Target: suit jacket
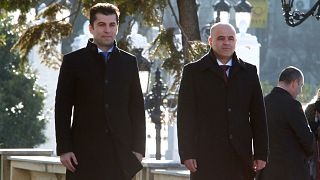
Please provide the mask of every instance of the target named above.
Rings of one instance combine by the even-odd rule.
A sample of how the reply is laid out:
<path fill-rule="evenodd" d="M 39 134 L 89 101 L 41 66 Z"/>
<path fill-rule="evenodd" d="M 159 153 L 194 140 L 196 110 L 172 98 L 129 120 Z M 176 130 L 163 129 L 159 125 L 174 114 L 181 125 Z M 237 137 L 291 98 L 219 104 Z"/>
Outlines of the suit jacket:
<path fill-rule="evenodd" d="M 89 40 L 87 46 L 64 56 L 60 71 L 56 94 L 55 113 L 57 152 L 58 155 L 68 152 L 74 152 L 79 162 L 76 173 L 74 174 L 67 172 L 70 176 L 74 176 L 77 180 L 84 179 L 91 179 L 94 171 L 95 175 L 94 179 L 97 180 L 113 176 L 109 175 L 118 173 L 119 169 L 125 170 L 116 166 L 122 164 L 131 166 L 128 162 L 124 163 L 120 161 L 121 157 L 130 157 L 127 159 L 132 159 L 132 151 L 138 152 L 144 155 L 145 151 L 145 120 L 143 96 L 141 90 L 137 65 L 136 58 L 132 55 L 118 48 L 115 43 L 112 53 L 109 56 L 108 62 L 105 65 L 103 55 L 98 54 L 97 46 Z M 140 165 L 140 167 L 134 168 L 136 170 L 142 168 L 140 163 L 133 162 L 134 166 Z M 121 179 L 116 175 L 114 175 L 116 179 Z"/>
<path fill-rule="evenodd" d="M 261 180 L 305 180 L 309 179 L 309 172 L 307 164 L 307 157 L 312 155 L 313 149 L 313 135 L 309 127 L 301 105 L 298 101 L 293 98 L 287 91 L 279 87 L 275 87 L 265 98 L 266 110 L 267 114 L 270 142 L 269 140 L 270 150 L 269 162 L 261 173 Z"/>
<path fill-rule="evenodd" d="M 194 179 L 217 179 L 221 180 L 246 179 L 240 177 L 239 172 L 244 172 L 252 178 L 252 159 L 267 160 L 268 148 L 268 142 L 264 103 L 261 89 L 255 66 L 245 62 L 237 58 L 235 53 L 232 58 L 233 65 L 230 69 L 229 74 L 229 81 L 226 85 L 224 81 L 224 75 L 222 70 L 217 63 L 216 58 L 212 50 L 198 61 L 189 64 L 184 67 L 179 94 L 178 109 L 178 134 L 179 152 L 182 164 L 187 159 L 197 159 L 198 167 L 197 173 L 190 175 Z M 253 139 L 254 153 L 252 151 L 252 141 Z"/>

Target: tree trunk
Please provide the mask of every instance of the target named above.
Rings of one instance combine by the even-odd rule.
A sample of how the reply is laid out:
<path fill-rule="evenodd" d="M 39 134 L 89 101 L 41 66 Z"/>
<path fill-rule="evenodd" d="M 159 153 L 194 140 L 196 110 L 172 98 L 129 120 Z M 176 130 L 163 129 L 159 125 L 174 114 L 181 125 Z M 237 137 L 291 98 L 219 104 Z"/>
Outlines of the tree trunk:
<path fill-rule="evenodd" d="M 184 58 L 184 62 L 187 63 L 191 61 L 188 54 L 189 46 L 188 41 L 190 41 L 201 40 L 199 26 L 197 11 L 197 7 L 196 0 L 177 0 L 177 2 L 179 13 L 179 22 L 182 28 L 181 32 L 182 34 L 182 41 Z"/>

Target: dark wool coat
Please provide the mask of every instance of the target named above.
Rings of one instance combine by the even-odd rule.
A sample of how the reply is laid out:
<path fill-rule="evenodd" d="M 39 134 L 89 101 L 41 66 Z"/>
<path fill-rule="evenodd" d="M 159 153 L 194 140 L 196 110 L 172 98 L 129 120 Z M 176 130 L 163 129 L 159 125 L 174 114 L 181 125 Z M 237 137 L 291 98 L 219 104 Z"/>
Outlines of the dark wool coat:
<path fill-rule="evenodd" d="M 305 111 L 305 114 L 311 129 L 316 138 L 318 138 L 318 134 L 317 130 L 320 124 L 320 117 L 318 117 L 317 122 L 315 121 L 317 112 L 318 111 L 319 114 L 320 111 L 320 107 L 318 107 L 319 110 L 317 110 L 316 106 L 316 103 L 320 104 L 320 100 L 318 100 L 314 103 L 312 103 L 308 105 Z"/>
<path fill-rule="evenodd" d="M 185 66 L 183 72 L 179 95 L 178 110 L 178 134 L 179 152 L 182 164 L 187 159 L 196 159 L 198 166 L 197 172 L 191 174 L 191 180 L 232 180 L 253 179 L 252 164 L 252 159 L 267 160 L 268 148 L 268 140 L 264 105 L 262 93 L 256 69 L 253 65 L 246 63 L 239 59 L 234 54 L 232 59 L 233 63 L 229 75 L 229 83 L 225 83 L 222 69 L 219 66 L 212 50 L 198 61 Z M 252 139 L 253 140 L 254 154 L 252 151 Z"/>
<path fill-rule="evenodd" d="M 58 155 L 68 152 L 74 152 L 79 164 L 75 173 L 67 172 L 67 179 L 86 180 L 92 179 L 96 180 L 121 179 L 127 173 L 135 172 L 141 168 L 141 164 L 133 154 L 132 151 L 145 155 L 145 120 L 143 96 L 141 90 L 136 59 L 135 57 L 120 49 L 115 45 L 106 65 L 102 54 L 98 54 L 97 46 L 89 40 L 87 47 L 68 54 L 64 56 L 60 71 L 56 94 L 55 113 L 57 152 Z"/>
<path fill-rule="evenodd" d="M 269 141 L 270 149 L 269 162 L 262 172 L 261 172 L 259 180 L 309 180 L 309 170 L 307 164 L 307 157 L 312 155 L 313 149 L 313 135 L 309 127 L 301 105 L 298 101 L 293 98 L 287 91 L 279 87 L 275 87 L 265 98 L 266 109 L 268 122 L 269 134 Z"/>

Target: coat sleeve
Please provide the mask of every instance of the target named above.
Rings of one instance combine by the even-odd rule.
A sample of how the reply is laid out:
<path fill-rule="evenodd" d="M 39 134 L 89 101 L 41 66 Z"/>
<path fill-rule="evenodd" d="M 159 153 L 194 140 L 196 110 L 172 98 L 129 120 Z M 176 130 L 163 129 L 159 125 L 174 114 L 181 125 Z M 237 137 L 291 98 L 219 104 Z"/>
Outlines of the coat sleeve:
<path fill-rule="evenodd" d="M 72 72 L 72 68 L 69 61 L 67 59 L 65 55 L 60 69 L 57 87 L 55 101 L 55 124 L 56 136 L 57 150 L 57 154 L 60 155 L 67 152 L 72 152 L 72 145 L 71 126 L 71 122 L 72 110 L 74 103 L 74 75 Z"/>
<path fill-rule="evenodd" d="M 309 126 L 306 118 L 301 105 L 298 101 L 294 101 L 289 105 L 290 109 L 286 112 L 287 119 L 290 126 L 295 133 L 300 144 L 304 151 L 307 156 L 311 156 L 313 152 L 314 142 L 314 140 L 313 135 Z"/>
<path fill-rule="evenodd" d="M 266 117 L 265 106 L 261 88 L 258 75 L 257 74 L 256 68 L 255 67 L 254 76 L 254 84 L 253 97 L 251 101 L 250 112 L 250 119 L 252 126 L 253 137 L 254 155 L 254 159 L 257 160 L 262 160 L 267 161 L 269 151 L 268 136 L 268 130 L 267 126 Z"/>
<path fill-rule="evenodd" d="M 193 78 L 191 72 L 191 65 L 184 66 L 182 78 L 179 91 L 178 103 L 177 120 L 177 126 L 178 142 L 179 152 L 181 163 L 188 159 L 196 159 L 197 136 L 196 119 L 196 110 L 194 86 Z"/>
<path fill-rule="evenodd" d="M 133 80 L 130 89 L 129 113 L 132 125 L 133 139 L 133 151 L 137 152 L 143 155 L 144 157 L 145 153 L 146 131 L 145 113 L 144 108 L 144 101 L 142 92 L 140 82 L 137 64 L 136 60 L 134 61 L 135 63 L 133 69 Z"/>

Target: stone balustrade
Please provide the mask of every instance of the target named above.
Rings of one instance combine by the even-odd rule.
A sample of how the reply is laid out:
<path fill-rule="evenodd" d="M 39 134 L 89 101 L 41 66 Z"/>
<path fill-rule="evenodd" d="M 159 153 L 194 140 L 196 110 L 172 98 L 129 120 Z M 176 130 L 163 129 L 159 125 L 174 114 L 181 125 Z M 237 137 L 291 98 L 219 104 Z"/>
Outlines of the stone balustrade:
<path fill-rule="evenodd" d="M 170 170 L 160 169 L 154 169 L 156 170 L 152 170 L 151 173 L 153 176 L 153 180 L 189 180 L 190 178 L 190 171 L 186 170 L 177 170 L 168 169 Z"/>
<path fill-rule="evenodd" d="M 22 153 L 20 154 L 6 157 L 6 161 L 9 162 L 9 167 L 0 166 L 4 169 L 3 173 L 9 175 L 7 174 L 11 175 L 5 179 L 1 177 L 1 180 L 65 180 L 65 167 L 59 162 L 59 157 L 55 157 L 49 156 L 52 154 L 45 154 L 45 156 L 26 156 L 26 153 Z M 164 160 L 144 159 L 142 162 L 144 168 L 132 179 L 135 180 L 189 180 L 189 172 L 180 163 L 168 160 Z"/>
<path fill-rule="evenodd" d="M 53 152 L 51 149 L 34 149 L 20 148 L 18 149 L 0 149 L 0 179 L 3 180 L 10 180 L 10 171 L 11 161 L 7 159 L 10 156 L 20 155 L 21 156 L 52 156 Z"/>

